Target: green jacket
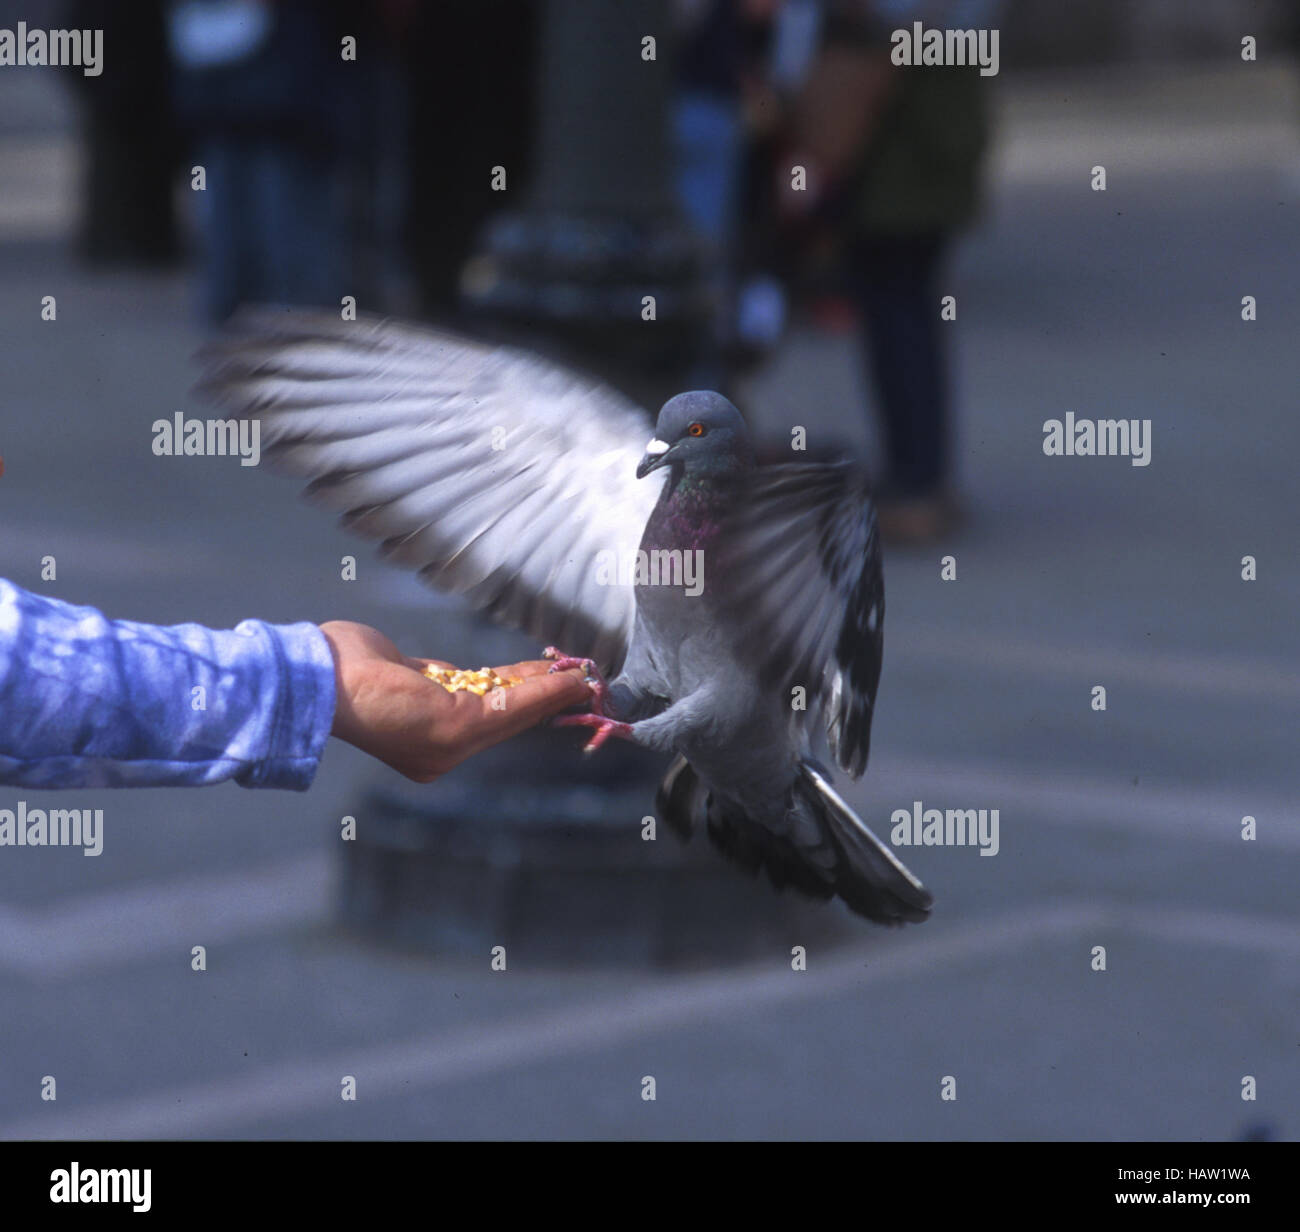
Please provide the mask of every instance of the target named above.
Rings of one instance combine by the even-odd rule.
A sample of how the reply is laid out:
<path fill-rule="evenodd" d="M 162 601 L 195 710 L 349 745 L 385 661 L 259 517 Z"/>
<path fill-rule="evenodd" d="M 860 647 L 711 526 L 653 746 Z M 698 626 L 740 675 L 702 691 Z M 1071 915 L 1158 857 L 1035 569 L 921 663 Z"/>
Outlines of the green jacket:
<path fill-rule="evenodd" d="M 957 228 L 972 221 L 978 213 L 981 195 L 981 165 L 989 140 L 988 79 L 980 76 L 978 67 L 896 66 L 902 79 L 862 157 L 857 170 L 853 220 L 860 231 L 869 234 L 910 234 Z"/>

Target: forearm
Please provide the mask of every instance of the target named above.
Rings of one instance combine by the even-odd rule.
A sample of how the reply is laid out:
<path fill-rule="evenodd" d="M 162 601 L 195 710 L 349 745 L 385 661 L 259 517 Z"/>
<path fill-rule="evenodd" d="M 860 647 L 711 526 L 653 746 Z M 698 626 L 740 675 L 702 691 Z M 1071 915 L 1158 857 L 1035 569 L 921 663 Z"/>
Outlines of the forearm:
<path fill-rule="evenodd" d="M 231 779 L 244 786 L 304 789 L 310 784 L 333 719 L 335 704 L 334 662 L 327 640 L 313 624 L 277 626 L 246 620 L 235 630 L 218 631 L 191 624 L 167 627 L 108 620 L 95 610 L 32 595 L 0 579 L 0 782 L 29 787 L 200 785 Z"/>

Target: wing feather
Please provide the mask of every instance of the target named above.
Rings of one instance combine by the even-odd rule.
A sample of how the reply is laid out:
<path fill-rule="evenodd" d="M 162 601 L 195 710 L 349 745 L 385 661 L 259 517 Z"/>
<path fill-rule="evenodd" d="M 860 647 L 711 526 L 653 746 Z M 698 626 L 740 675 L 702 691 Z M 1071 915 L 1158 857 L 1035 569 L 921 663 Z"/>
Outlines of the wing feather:
<path fill-rule="evenodd" d="M 636 549 L 664 477 L 637 482 L 634 471 L 652 424 L 643 410 L 608 386 L 521 351 L 482 344 L 450 333 L 367 318 L 348 323 L 321 313 L 257 309 L 240 314 L 227 335 L 203 350 L 200 392 L 261 425 L 262 454 L 273 469 L 307 480 L 307 498 L 340 513 L 349 531 L 380 541 L 386 558 L 417 570 L 424 582 L 460 594 L 495 618 L 616 669 L 623 658 L 634 618 L 634 590 L 614 583 L 598 567 L 602 552 L 618 559 Z"/>
<path fill-rule="evenodd" d="M 785 464 L 762 467 L 747 481 L 723 527 L 719 547 L 724 599 L 741 634 L 742 650 L 757 663 L 764 682 L 787 693 L 798 684 L 808 691 L 808 714 L 823 725 L 833 758 L 853 778 L 861 774 L 868 761 L 871 724 L 883 657 L 884 586 L 878 532 L 866 478 L 855 465 L 845 464 Z"/>

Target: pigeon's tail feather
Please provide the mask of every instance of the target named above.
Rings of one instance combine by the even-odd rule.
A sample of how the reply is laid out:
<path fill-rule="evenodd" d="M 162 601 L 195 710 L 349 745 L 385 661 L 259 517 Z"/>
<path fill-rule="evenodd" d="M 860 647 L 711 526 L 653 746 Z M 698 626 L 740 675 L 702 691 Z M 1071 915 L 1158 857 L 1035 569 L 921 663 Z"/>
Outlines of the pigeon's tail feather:
<path fill-rule="evenodd" d="M 705 823 L 709 794 L 685 757 L 677 756 L 670 766 L 659 787 L 656 799 L 656 810 L 661 819 L 684 841 L 689 839 L 697 825 Z"/>
<path fill-rule="evenodd" d="M 671 765 L 658 792 L 656 806 L 660 818 L 685 840 L 698 828 L 706 826 L 710 839 L 726 857 L 753 875 L 763 870 L 777 889 L 788 887 L 815 898 L 841 897 L 853 911 L 883 925 L 925 921 L 932 906 L 932 896 L 833 789 L 824 773 L 810 761 L 804 761 L 786 804 L 783 826 L 778 830 L 751 817 L 744 806 L 710 791 L 687 761 L 679 756 Z"/>
<path fill-rule="evenodd" d="M 802 761 L 794 790 L 795 808 L 804 807 L 811 811 L 824 835 L 840 857 L 833 868 L 834 892 L 855 911 L 879 923 L 894 924 L 925 921 L 934 903 L 931 894 L 835 791 L 824 773 L 809 760 Z"/>
<path fill-rule="evenodd" d="M 752 820 L 740 804 L 710 790 L 685 758 L 678 756 L 668 769 L 657 793 L 656 808 L 658 816 L 684 841 L 689 840 L 698 828 L 706 828 L 710 839 L 726 858 L 753 876 L 765 869 L 774 886 L 779 889 L 791 886 L 811 896 L 826 899 L 834 893 L 833 887 L 807 863 L 789 840 Z"/>

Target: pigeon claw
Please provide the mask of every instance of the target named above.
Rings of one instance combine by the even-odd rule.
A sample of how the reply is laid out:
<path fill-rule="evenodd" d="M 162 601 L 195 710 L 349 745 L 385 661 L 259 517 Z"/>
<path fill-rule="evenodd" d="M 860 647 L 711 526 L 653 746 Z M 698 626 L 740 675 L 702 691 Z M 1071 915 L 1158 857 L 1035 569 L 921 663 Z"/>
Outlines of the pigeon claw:
<path fill-rule="evenodd" d="M 593 659 L 570 656 L 553 646 L 547 646 L 542 653 L 544 658 L 555 660 L 548 671 L 552 673 L 576 667 L 581 668 L 592 689 L 591 709 L 594 714 L 603 716 L 605 712 L 605 705 L 608 694 L 608 685 Z"/>
<path fill-rule="evenodd" d="M 551 721 L 555 726 L 585 726 L 595 728 L 593 735 L 583 749 L 584 754 L 595 753 L 611 735 L 626 739 L 632 739 L 632 724 L 617 721 L 595 713 L 583 714 L 558 716 Z"/>

